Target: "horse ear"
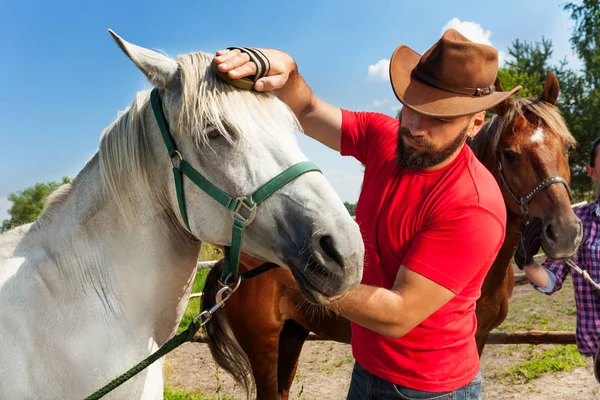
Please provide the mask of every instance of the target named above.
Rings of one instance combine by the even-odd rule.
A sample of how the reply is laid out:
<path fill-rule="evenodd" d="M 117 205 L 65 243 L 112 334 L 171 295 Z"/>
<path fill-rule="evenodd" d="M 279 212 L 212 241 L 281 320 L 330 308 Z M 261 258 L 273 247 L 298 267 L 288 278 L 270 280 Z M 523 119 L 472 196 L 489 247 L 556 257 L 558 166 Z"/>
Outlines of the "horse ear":
<path fill-rule="evenodd" d="M 544 86 L 543 91 L 540 97 L 542 100 L 551 104 L 555 105 L 559 94 L 560 86 L 558 80 L 554 74 L 548 69 L 546 80 Z"/>
<path fill-rule="evenodd" d="M 506 99 L 505 100 L 498 104 L 493 108 L 494 112 L 498 115 L 501 116 L 508 110 L 509 106 L 509 101 L 510 100 Z M 494 85 L 495 86 L 495 90 L 500 92 L 504 91 L 499 78 L 496 78 Z"/>
<path fill-rule="evenodd" d="M 168 89 L 172 82 L 176 80 L 178 76 L 178 65 L 176 61 L 154 51 L 137 46 L 124 40 L 109 28 L 109 32 L 115 40 L 121 49 L 135 64 L 144 74 L 153 85 L 160 88 Z"/>

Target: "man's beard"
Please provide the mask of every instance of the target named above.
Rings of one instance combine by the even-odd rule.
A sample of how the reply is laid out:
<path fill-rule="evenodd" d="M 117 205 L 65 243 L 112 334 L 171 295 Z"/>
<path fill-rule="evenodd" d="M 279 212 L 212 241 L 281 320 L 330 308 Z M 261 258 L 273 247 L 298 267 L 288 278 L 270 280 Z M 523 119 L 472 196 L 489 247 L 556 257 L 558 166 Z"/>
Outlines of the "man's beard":
<path fill-rule="evenodd" d="M 397 147 L 396 151 L 398 164 L 403 168 L 413 170 L 419 170 L 429 168 L 441 163 L 448 159 L 466 140 L 468 127 L 467 125 L 452 142 L 440 149 L 434 151 L 434 146 L 429 142 L 417 137 L 413 137 L 408 128 L 400 128 L 398 132 Z M 417 149 L 409 145 L 405 144 L 402 138 L 403 136 L 418 144 L 423 149 Z"/>

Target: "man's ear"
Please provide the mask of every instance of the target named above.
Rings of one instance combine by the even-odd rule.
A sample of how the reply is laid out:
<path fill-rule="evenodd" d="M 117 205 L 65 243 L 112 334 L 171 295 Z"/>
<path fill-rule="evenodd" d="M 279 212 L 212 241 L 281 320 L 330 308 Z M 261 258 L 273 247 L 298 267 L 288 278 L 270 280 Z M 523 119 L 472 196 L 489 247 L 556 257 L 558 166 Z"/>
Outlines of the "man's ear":
<path fill-rule="evenodd" d="M 482 111 L 472 116 L 470 120 L 468 129 L 467 134 L 470 138 L 473 138 L 479 131 L 483 126 L 485 123 L 485 115 L 486 115 L 485 111 Z"/>

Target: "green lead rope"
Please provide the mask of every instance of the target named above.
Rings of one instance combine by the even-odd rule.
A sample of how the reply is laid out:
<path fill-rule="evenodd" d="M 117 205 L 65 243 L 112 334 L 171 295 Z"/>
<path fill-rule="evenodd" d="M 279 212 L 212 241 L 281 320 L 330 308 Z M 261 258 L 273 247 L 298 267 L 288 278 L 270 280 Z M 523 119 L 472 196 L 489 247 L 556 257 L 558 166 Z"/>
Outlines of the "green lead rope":
<path fill-rule="evenodd" d="M 162 357 L 182 344 L 192 339 L 203 324 L 195 319 L 188 327 L 187 329 L 174 337 L 164 344 L 160 349 L 132 368 L 112 381 L 108 384 L 85 399 L 86 400 L 96 400 L 101 398 L 124 383 Z"/>
<path fill-rule="evenodd" d="M 180 212 L 187 229 L 191 231 L 186 210 L 183 180 L 184 175 L 216 201 L 230 211 L 233 215 L 232 235 L 231 246 L 225 246 L 223 267 L 221 282 L 225 287 L 230 279 L 235 282 L 239 279 L 249 279 L 279 266 L 271 263 L 266 263 L 239 276 L 239 264 L 245 226 L 253 221 L 257 206 L 278 190 L 294 179 L 307 172 L 320 170 L 313 162 L 300 162 L 287 169 L 258 188 L 252 195 L 238 198 L 233 198 L 214 185 L 187 163 L 179 152 L 171 135 L 161 107 L 158 89 L 154 88 L 151 93 L 151 103 L 157 123 L 159 127 L 171 159 Z M 209 311 L 205 311 L 190 324 L 186 330 L 172 338 L 157 351 L 135 366 L 84 400 L 94 400 L 99 399 L 127 381 L 157 360 L 185 342 L 191 340 L 195 334 L 210 318 L 211 314 L 224 304 L 223 300 Z M 202 322 L 197 321 L 202 315 L 207 315 L 207 319 Z"/>

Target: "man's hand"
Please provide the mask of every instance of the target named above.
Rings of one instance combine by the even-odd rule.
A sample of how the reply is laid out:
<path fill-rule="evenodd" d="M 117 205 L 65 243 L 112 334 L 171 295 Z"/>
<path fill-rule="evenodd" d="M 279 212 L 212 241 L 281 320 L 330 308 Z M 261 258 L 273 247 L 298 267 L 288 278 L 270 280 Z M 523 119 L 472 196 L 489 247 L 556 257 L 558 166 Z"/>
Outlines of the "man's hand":
<path fill-rule="evenodd" d="M 293 58 L 287 53 L 273 49 L 262 49 L 252 48 L 262 53 L 270 65 L 267 75 L 255 81 L 253 87 L 255 91 L 270 91 L 291 109 L 300 123 L 303 132 L 334 150 L 340 151 L 341 141 L 342 113 L 341 109 L 327 103 L 316 97 L 300 74 Z M 236 49 L 218 51 L 214 61 L 219 71 L 227 74 L 228 79 L 239 79 L 256 75 L 257 67 L 246 52 Z"/>
<path fill-rule="evenodd" d="M 523 268 L 532 265 L 534 261 L 533 256 L 538 253 L 541 245 L 542 221 L 536 217 L 529 222 L 527 226 L 521 225 L 522 233 L 517 250 L 514 257 L 516 263 L 519 269 L 523 270 Z"/>
<path fill-rule="evenodd" d="M 296 65 L 294 60 L 288 53 L 273 49 L 259 49 L 269 61 L 270 69 L 266 76 L 256 81 L 253 88 L 258 91 L 268 91 L 282 88 L 286 83 L 291 73 L 296 70 Z M 219 71 L 227 73 L 230 78 L 238 79 L 256 74 L 256 65 L 250 61 L 250 57 L 245 53 L 235 49 L 233 50 L 219 50 L 214 60 L 218 65 Z"/>

